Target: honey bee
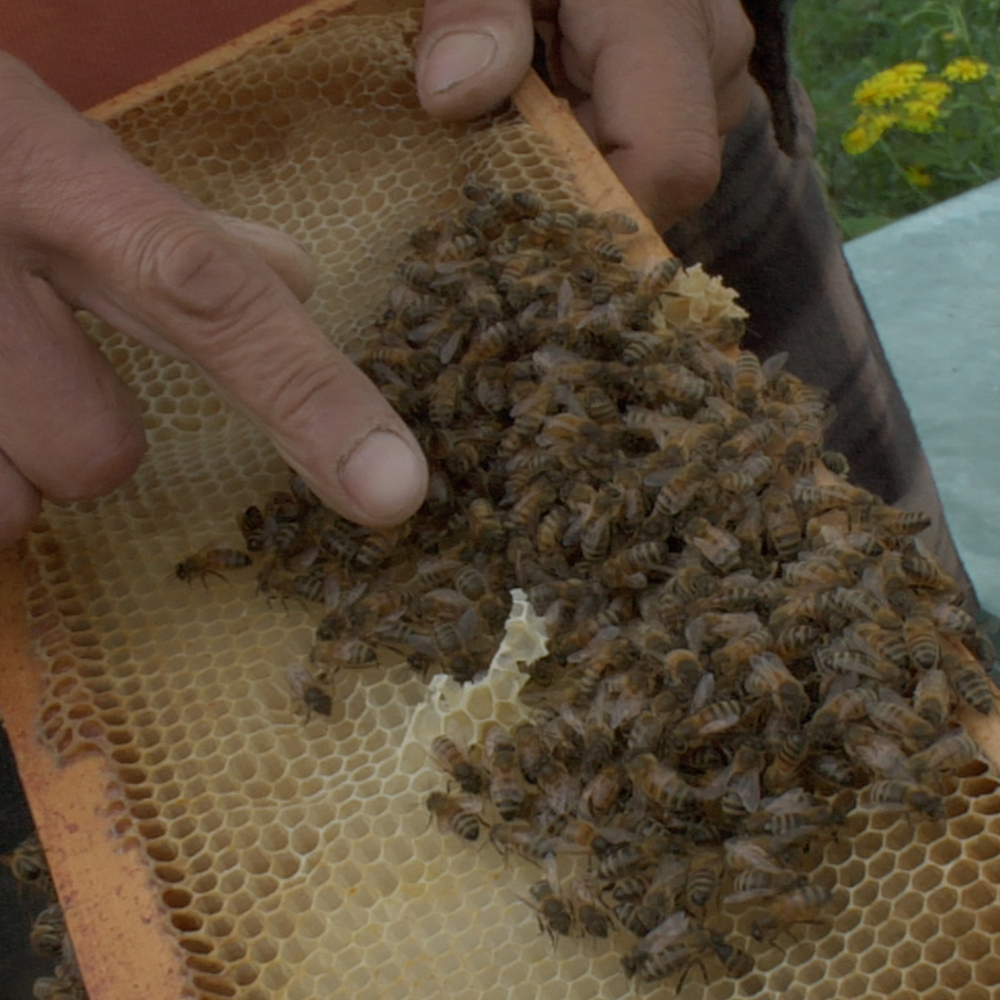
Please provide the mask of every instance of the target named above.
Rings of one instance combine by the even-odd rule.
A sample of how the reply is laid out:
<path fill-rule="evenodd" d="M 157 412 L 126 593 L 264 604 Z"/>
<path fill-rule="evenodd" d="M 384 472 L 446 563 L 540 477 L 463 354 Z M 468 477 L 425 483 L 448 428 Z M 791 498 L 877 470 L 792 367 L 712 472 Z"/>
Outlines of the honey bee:
<path fill-rule="evenodd" d="M 823 631 L 816 626 L 808 623 L 789 625 L 780 630 L 774 639 L 773 644 L 774 651 L 784 660 L 794 660 L 806 657 L 816 647 L 823 636 Z"/>
<path fill-rule="evenodd" d="M 862 719 L 867 716 L 869 704 L 874 700 L 874 693 L 865 688 L 852 687 L 829 696 L 814 712 L 806 727 L 813 738 L 820 741 L 839 727 L 849 722 Z"/>
<path fill-rule="evenodd" d="M 726 940 L 720 932 L 711 932 L 711 939 L 712 947 L 727 976 L 733 979 L 741 979 L 754 970 L 754 960 L 748 953 Z"/>
<path fill-rule="evenodd" d="M 493 723 L 488 729 L 484 738 L 484 761 L 488 779 L 488 788 L 490 800 L 504 820 L 510 821 L 517 817 L 526 801 L 526 793 L 522 782 L 515 743 L 502 727 Z"/>
<path fill-rule="evenodd" d="M 759 627 L 731 639 L 711 654 L 711 660 L 713 667 L 727 675 L 746 665 L 753 656 L 762 654 L 771 643 L 771 633 L 767 628 Z"/>
<path fill-rule="evenodd" d="M 727 839 L 723 844 L 725 860 L 728 868 L 734 872 L 753 871 L 760 871 L 776 874 L 787 873 L 788 867 L 781 855 L 785 846 L 773 836 L 744 836 Z"/>
<path fill-rule="evenodd" d="M 479 631 L 480 619 L 475 607 L 467 607 L 456 621 L 442 620 L 434 623 L 431 635 L 437 657 L 455 678 L 464 682 L 473 679 L 479 660 L 473 645 Z"/>
<path fill-rule="evenodd" d="M 494 824 L 490 829 L 490 841 L 504 858 L 511 852 L 529 861 L 539 863 L 555 856 L 565 847 L 559 838 L 538 830 L 534 823 L 524 820 L 516 820 Z"/>
<path fill-rule="evenodd" d="M 604 912 L 601 904 L 599 891 L 591 880 L 586 878 L 576 878 L 570 885 L 569 895 L 575 914 L 576 920 L 584 933 L 596 938 L 606 939 L 611 931 L 611 924 Z"/>
<path fill-rule="evenodd" d="M 683 811 L 693 808 L 698 802 L 698 791 L 687 783 L 675 769 L 657 759 L 653 754 L 645 753 L 636 756 L 627 764 L 627 770 L 635 788 L 651 801 L 671 811 Z"/>
<path fill-rule="evenodd" d="M 687 908 L 705 910 L 714 896 L 718 888 L 720 879 L 719 858 L 716 852 L 697 855 L 691 859 L 684 888 L 684 897 Z"/>
<path fill-rule="evenodd" d="M 328 717 L 332 714 L 332 698 L 330 694 L 317 684 L 314 678 L 305 667 L 300 664 L 292 664 L 287 669 L 287 678 L 289 686 L 293 694 L 302 701 L 306 709 L 306 720 L 308 724 L 313 711 Z"/>
<path fill-rule="evenodd" d="M 597 822 L 602 822 L 615 813 L 629 786 L 629 777 L 627 771 L 620 763 L 612 762 L 602 767 L 584 786 L 580 795 L 580 813 L 584 818 Z"/>
<path fill-rule="evenodd" d="M 737 904 L 769 898 L 794 889 L 804 888 L 807 878 L 790 870 L 771 871 L 756 868 L 743 869 L 735 875 L 732 886 L 733 891 L 722 897 L 723 904 Z"/>
<path fill-rule="evenodd" d="M 712 946 L 712 934 L 698 924 L 684 911 L 676 911 L 638 940 L 629 954 L 622 961 L 623 969 L 629 978 L 636 977 L 642 982 L 657 982 L 677 973 L 682 973 L 677 989 L 681 988 L 684 975 L 693 964 L 701 964 L 701 955 Z"/>
<path fill-rule="evenodd" d="M 843 509 L 856 506 L 867 508 L 872 501 L 871 495 L 864 490 L 841 480 L 819 484 L 810 476 L 802 475 L 796 482 L 793 488 L 793 500 L 812 515 L 835 509 Z"/>
<path fill-rule="evenodd" d="M 924 670 L 931 670 L 937 666 L 941 652 L 937 629 L 934 624 L 927 616 L 912 616 L 905 619 L 903 623 L 903 635 L 910 660 Z"/>
<path fill-rule="evenodd" d="M 29 940 L 32 951 L 39 955 L 46 956 L 56 956 L 62 953 L 67 932 L 62 907 L 57 903 L 53 903 L 40 912 L 36 917 L 31 927 Z"/>
<path fill-rule="evenodd" d="M 906 667 L 910 661 L 906 643 L 901 633 L 881 626 L 871 621 L 854 622 L 844 632 L 845 640 L 848 646 L 868 654 L 876 659 L 881 658 L 887 660 L 899 667 Z"/>
<path fill-rule="evenodd" d="M 786 790 L 796 783 L 801 769 L 811 749 L 809 734 L 802 730 L 795 730 L 783 734 L 771 746 L 773 757 L 764 770 L 763 781 L 765 788 L 772 793 L 776 794 Z"/>
<path fill-rule="evenodd" d="M 969 613 L 961 608 L 949 603 L 940 602 L 931 604 L 926 612 L 936 627 L 945 633 L 962 635 L 969 638 L 979 632 L 975 620 Z"/>
<path fill-rule="evenodd" d="M 919 678 L 913 693 L 913 707 L 917 714 L 926 720 L 935 731 L 941 731 L 948 720 L 954 700 L 954 694 L 947 676 L 943 670 L 935 668 L 928 670 Z"/>
<path fill-rule="evenodd" d="M 431 746 L 431 754 L 440 767 L 456 780 L 463 791 L 470 795 L 480 794 L 483 786 L 483 775 L 472 762 L 466 750 L 459 746 L 457 742 L 446 735 L 441 735 L 435 738 Z"/>
<path fill-rule="evenodd" d="M 875 505 L 869 513 L 869 517 L 875 526 L 896 536 L 905 536 L 918 534 L 930 526 L 932 522 L 931 518 L 922 512 L 916 511 L 904 510 L 885 505 Z"/>
<path fill-rule="evenodd" d="M 557 895 L 548 879 L 543 879 L 532 885 L 529 891 L 532 898 L 528 903 L 536 910 L 540 928 L 549 934 L 554 943 L 556 935 L 569 936 L 573 928 L 573 912 L 564 899 Z"/>
<path fill-rule="evenodd" d="M 768 456 L 760 452 L 756 452 L 743 460 L 739 465 L 724 472 L 719 477 L 719 484 L 723 490 L 743 495 L 754 493 L 759 487 L 771 474 L 773 467 L 773 462 Z"/>
<path fill-rule="evenodd" d="M 962 727 L 950 731 L 924 749 L 910 756 L 908 763 L 910 769 L 916 778 L 923 782 L 926 778 L 955 771 L 979 757 L 980 751 L 978 745 Z"/>
<path fill-rule="evenodd" d="M 719 456 L 725 459 L 735 459 L 746 458 L 765 449 L 777 432 L 777 428 L 773 419 L 759 418 L 751 421 L 733 434 L 720 445 Z M 767 472 L 771 471 L 770 464 Z"/>
<path fill-rule="evenodd" d="M 777 896 L 770 901 L 765 912 L 754 919 L 750 926 L 751 936 L 758 941 L 763 941 L 776 933 L 796 924 L 822 922 L 817 919 L 819 912 L 832 898 L 831 892 L 823 886 L 813 883 Z"/>
<path fill-rule="evenodd" d="M 511 531 L 532 535 L 537 531 L 538 522 L 557 498 L 557 490 L 552 480 L 547 476 L 538 476 L 516 500 L 507 515 L 507 526 Z"/>
<path fill-rule="evenodd" d="M 741 351 L 732 365 L 731 375 L 734 401 L 738 408 L 746 412 L 757 409 L 758 399 L 765 380 L 761 363 L 756 354 L 748 351 Z"/>
<path fill-rule="evenodd" d="M 507 532 L 500 517 L 488 498 L 476 498 L 469 503 L 466 511 L 470 541 L 477 550 L 490 552 L 499 550 L 506 544 Z"/>
<path fill-rule="evenodd" d="M 666 570 L 665 561 L 667 555 L 666 546 L 662 543 L 654 541 L 644 541 L 620 550 L 601 564 L 600 574 L 604 583 L 610 587 L 643 588 L 647 583 L 646 572 Z"/>
<path fill-rule="evenodd" d="M 626 364 L 631 365 L 656 361 L 668 355 L 673 347 L 671 339 L 658 333 L 644 330 L 629 330 L 623 332 L 623 342 L 622 359 Z"/>
<path fill-rule="evenodd" d="M 820 459 L 825 421 L 819 415 L 806 415 L 797 422 L 786 438 L 784 456 L 785 468 L 794 475 L 810 474 Z"/>
<path fill-rule="evenodd" d="M 907 546 L 902 553 L 902 570 L 910 580 L 918 585 L 940 591 L 954 591 L 958 589 L 955 582 L 922 547 L 918 539 L 911 539 Z"/>
<path fill-rule="evenodd" d="M 85 996 L 83 985 L 76 976 L 66 973 L 62 973 L 55 976 L 43 976 L 35 980 L 32 991 L 36 1000 L 84 1000 Z"/>
<path fill-rule="evenodd" d="M 778 656 L 772 653 L 765 652 L 750 657 L 751 672 L 746 677 L 745 686 L 748 693 L 754 696 L 770 698 L 777 709 L 796 722 L 801 722 L 810 708 L 810 700 L 802 684 L 788 669 Z"/>
<path fill-rule="evenodd" d="M 47 896 L 53 897 L 54 892 L 50 872 L 42 845 L 37 835 L 32 834 L 19 844 L 10 854 L 0 856 L 0 860 L 6 864 L 15 880 L 21 885 L 35 888 Z"/>
<path fill-rule="evenodd" d="M 242 512 L 238 519 L 239 528 L 249 552 L 259 552 L 264 550 L 268 543 L 268 526 L 266 518 L 258 506 L 251 505 Z"/>
<path fill-rule="evenodd" d="M 702 517 L 691 518 L 684 530 L 685 540 L 696 548 L 709 563 L 723 573 L 731 573 L 739 568 L 741 546 L 739 540 L 733 534 L 712 524 Z"/>
<path fill-rule="evenodd" d="M 935 737 L 937 730 L 929 721 L 919 715 L 905 703 L 892 700 L 874 699 L 868 704 L 868 716 L 879 729 L 902 738 L 908 743 L 925 744 Z"/>
<path fill-rule="evenodd" d="M 354 556 L 355 563 L 364 568 L 372 568 L 388 560 L 405 536 L 404 532 L 399 529 L 391 529 L 383 531 L 373 531 L 364 535 Z"/>
<path fill-rule="evenodd" d="M 241 568 L 251 564 L 252 560 L 247 554 L 239 550 L 225 547 L 209 545 L 201 549 L 196 553 L 177 563 L 175 567 L 175 574 L 178 579 L 190 582 L 197 577 L 206 584 L 209 575 L 225 580 L 226 578 L 220 570 Z"/>
<path fill-rule="evenodd" d="M 942 657 L 941 665 L 947 675 L 953 689 L 960 698 L 981 714 L 988 715 L 993 711 L 994 703 L 993 690 L 988 677 L 978 662 L 949 654 Z"/>
<path fill-rule="evenodd" d="M 480 833 L 480 820 L 477 810 L 478 800 L 472 798 L 451 796 L 439 791 L 430 793 L 426 801 L 427 808 L 435 818 L 442 833 L 452 832 L 469 841 L 477 840 Z"/>
<path fill-rule="evenodd" d="M 869 785 L 866 790 L 866 804 L 873 809 L 910 809 L 918 811 L 931 820 L 941 820 L 944 815 L 943 799 L 918 783 L 892 779 L 884 779 Z"/>
<path fill-rule="evenodd" d="M 378 658 L 376 648 L 362 639 L 349 636 L 343 638 L 315 643 L 310 653 L 310 662 L 321 668 L 318 672 L 320 679 L 326 680 L 342 668 L 363 668 L 377 664 Z"/>
<path fill-rule="evenodd" d="M 649 481 L 648 485 L 660 485 L 649 516 L 650 521 L 659 522 L 674 516 L 691 505 L 709 481 L 710 475 L 708 466 L 699 459 L 694 459 L 683 466 L 661 484 Z"/>

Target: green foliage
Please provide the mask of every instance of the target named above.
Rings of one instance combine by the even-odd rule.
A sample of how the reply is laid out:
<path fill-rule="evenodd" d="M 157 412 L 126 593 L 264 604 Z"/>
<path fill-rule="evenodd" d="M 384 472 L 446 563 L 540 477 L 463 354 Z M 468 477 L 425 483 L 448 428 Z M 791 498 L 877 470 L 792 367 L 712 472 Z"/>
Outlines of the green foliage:
<path fill-rule="evenodd" d="M 846 237 L 856 236 L 1000 176 L 1000 77 L 1000 0 L 837 0 L 797 0 L 792 49 L 794 68 L 810 95 L 817 112 L 818 126 L 816 156 Z M 952 59 L 966 56 L 986 61 L 991 70 L 981 81 L 957 82 L 928 133 L 915 133 L 899 127 L 890 128 L 864 152 L 847 154 L 841 140 L 855 124 L 862 109 L 852 101 L 859 83 L 900 63 L 915 60 L 925 63 L 930 74 L 938 78 Z"/>

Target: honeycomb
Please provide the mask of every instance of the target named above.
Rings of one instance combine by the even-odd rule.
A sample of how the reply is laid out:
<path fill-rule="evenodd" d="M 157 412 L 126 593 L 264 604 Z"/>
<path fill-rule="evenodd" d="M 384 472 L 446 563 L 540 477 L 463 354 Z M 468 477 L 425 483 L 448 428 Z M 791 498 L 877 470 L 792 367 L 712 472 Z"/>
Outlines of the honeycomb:
<path fill-rule="evenodd" d="M 618 997 L 634 990 L 621 968 L 622 942 L 578 937 L 551 942 L 524 901 L 539 873 L 482 845 L 440 836 L 424 804 L 443 780 L 426 747 L 443 726 L 469 739 L 494 720 L 516 724 L 518 679 L 509 668 L 467 687 L 441 676 L 428 685 L 404 663 L 337 673 L 329 716 L 308 712 L 288 685 L 287 668 L 309 656 L 316 615 L 295 601 L 267 601 L 249 570 L 226 571 L 227 580 L 180 581 L 173 572 L 179 556 L 209 544 L 240 544 L 234 513 L 286 485 L 286 471 L 261 435 L 222 405 L 190 366 L 152 354 L 95 325 L 92 331 L 144 404 L 151 452 L 133 481 L 110 498 L 49 511 L 31 540 L 30 616 L 47 668 L 40 725 L 43 736 L 64 758 L 96 750 L 112 764 L 107 804 L 117 833 L 147 855 L 168 927 L 183 951 L 193 996 L 249 998 L 530 997 Z M 323 278 L 309 305 L 317 322 L 350 352 L 358 352 L 379 313 L 409 233 L 453 206 L 465 177 L 536 191 L 556 205 L 574 200 L 569 174 L 537 136 L 509 111 L 473 126 L 432 124 L 421 115 L 412 87 L 411 47 L 417 21 L 404 15 L 319 17 L 286 38 L 180 86 L 110 122 L 128 149 L 164 176 L 214 208 L 278 226 L 311 249 Z M 815 852 L 810 878 L 834 888 L 820 924 L 800 926 L 766 946 L 749 944 L 755 969 L 740 980 L 692 969 L 679 996 L 900 997 L 989 998 L 999 982 L 1000 791 L 985 764 L 959 778 L 940 823 L 888 812 L 852 813 L 847 831 Z M 721 931 L 746 931 L 745 916 L 719 916 Z M 534 655 L 518 647 L 513 663 Z"/>

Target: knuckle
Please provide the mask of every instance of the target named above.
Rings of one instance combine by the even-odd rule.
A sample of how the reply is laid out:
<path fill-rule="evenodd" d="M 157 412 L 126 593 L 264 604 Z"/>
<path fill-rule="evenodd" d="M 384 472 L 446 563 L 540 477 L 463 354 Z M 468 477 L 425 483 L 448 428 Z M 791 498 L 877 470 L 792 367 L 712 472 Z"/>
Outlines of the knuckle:
<path fill-rule="evenodd" d="M 139 245 L 126 248 L 126 254 L 134 260 L 140 290 L 157 307 L 168 312 L 175 323 L 192 327 L 200 338 L 213 333 L 220 333 L 251 318 L 260 307 L 262 297 L 270 289 L 269 281 L 262 280 L 255 262 L 195 218 L 183 218 L 174 222 L 160 222 L 138 238 Z"/>
<path fill-rule="evenodd" d="M 721 177 L 721 161 L 719 141 L 716 136 L 699 136 L 683 150 L 672 170 L 658 179 L 657 187 L 662 202 L 669 205 L 674 216 L 685 216 L 697 210 L 705 204 L 716 190 Z"/>

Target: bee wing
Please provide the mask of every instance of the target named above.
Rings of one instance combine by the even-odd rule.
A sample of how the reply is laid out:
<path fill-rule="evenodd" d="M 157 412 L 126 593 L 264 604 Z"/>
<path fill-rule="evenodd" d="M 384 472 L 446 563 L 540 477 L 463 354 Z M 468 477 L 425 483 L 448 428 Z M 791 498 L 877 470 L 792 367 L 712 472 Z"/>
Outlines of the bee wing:
<path fill-rule="evenodd" d="M 762 805 L 765 810 L 773 815 L 788 813 L 801 812 L 816 805 L 814 798 L 806 792 L 799 785 L 776 797 L 766 798 L 762 801 Z"/>
<path fill-rule="evenodd" d="M 692 919 L 686 911 L 678 910 L 671 914 L 637 942 L 636 948 L 644 952 L 656 951 L 683 937 L 692 929 Z"/>
<path fill-rule="evenodd" d="M 773 885 L 733 892 L 722 897 L 722 904 L 735 905 L 742 903 L 769 898 L 777 895 L 784 890 L 778 885 Z"/>
<path fill-rule="evenodd" d="M 289 686 L 293 694 L 298 697 L 303 698 L 307 686 L 313 683 L 313 679 L 312 675 L 305 665 L 299 662 L 295 662 L 286 667 L 286 675 Z"/>
<path fill-rule="evenodd" d="M 617 638 L 621 631 L 621 626 L 609 625 L 601 628 L 588 643 L 585 647 L 567 657 L 567 663 L 576 663 L 588 660 L 603 649 L 605 644 Z"/>
<path fill-rule="evenodd" d="M 714 673 L 707 671 L 700 678 L 695 688 L 688 714 L 692 715 L 704 708 L 711 700 L 715 690 L 716 680 Z M 703 731 L 701 735 L 708 734 Z"/>
<path fill-rule="evenodd" d="M 761 364 L 762 370 L 765 380 L 769 380 L 783 368 L 788 358 L 788 352 L 784 351 L 773 354 Z"/>
<path fill-rule="evenodd" d="M 757 811 L 760 804 L 761 794 L 760 775 L 759 771 L 752 771 L 737 775 L 733 778 L 728 787 L 732 788 L 736 793 L 738 799 L 748 813 L 753 813 Z"/>

